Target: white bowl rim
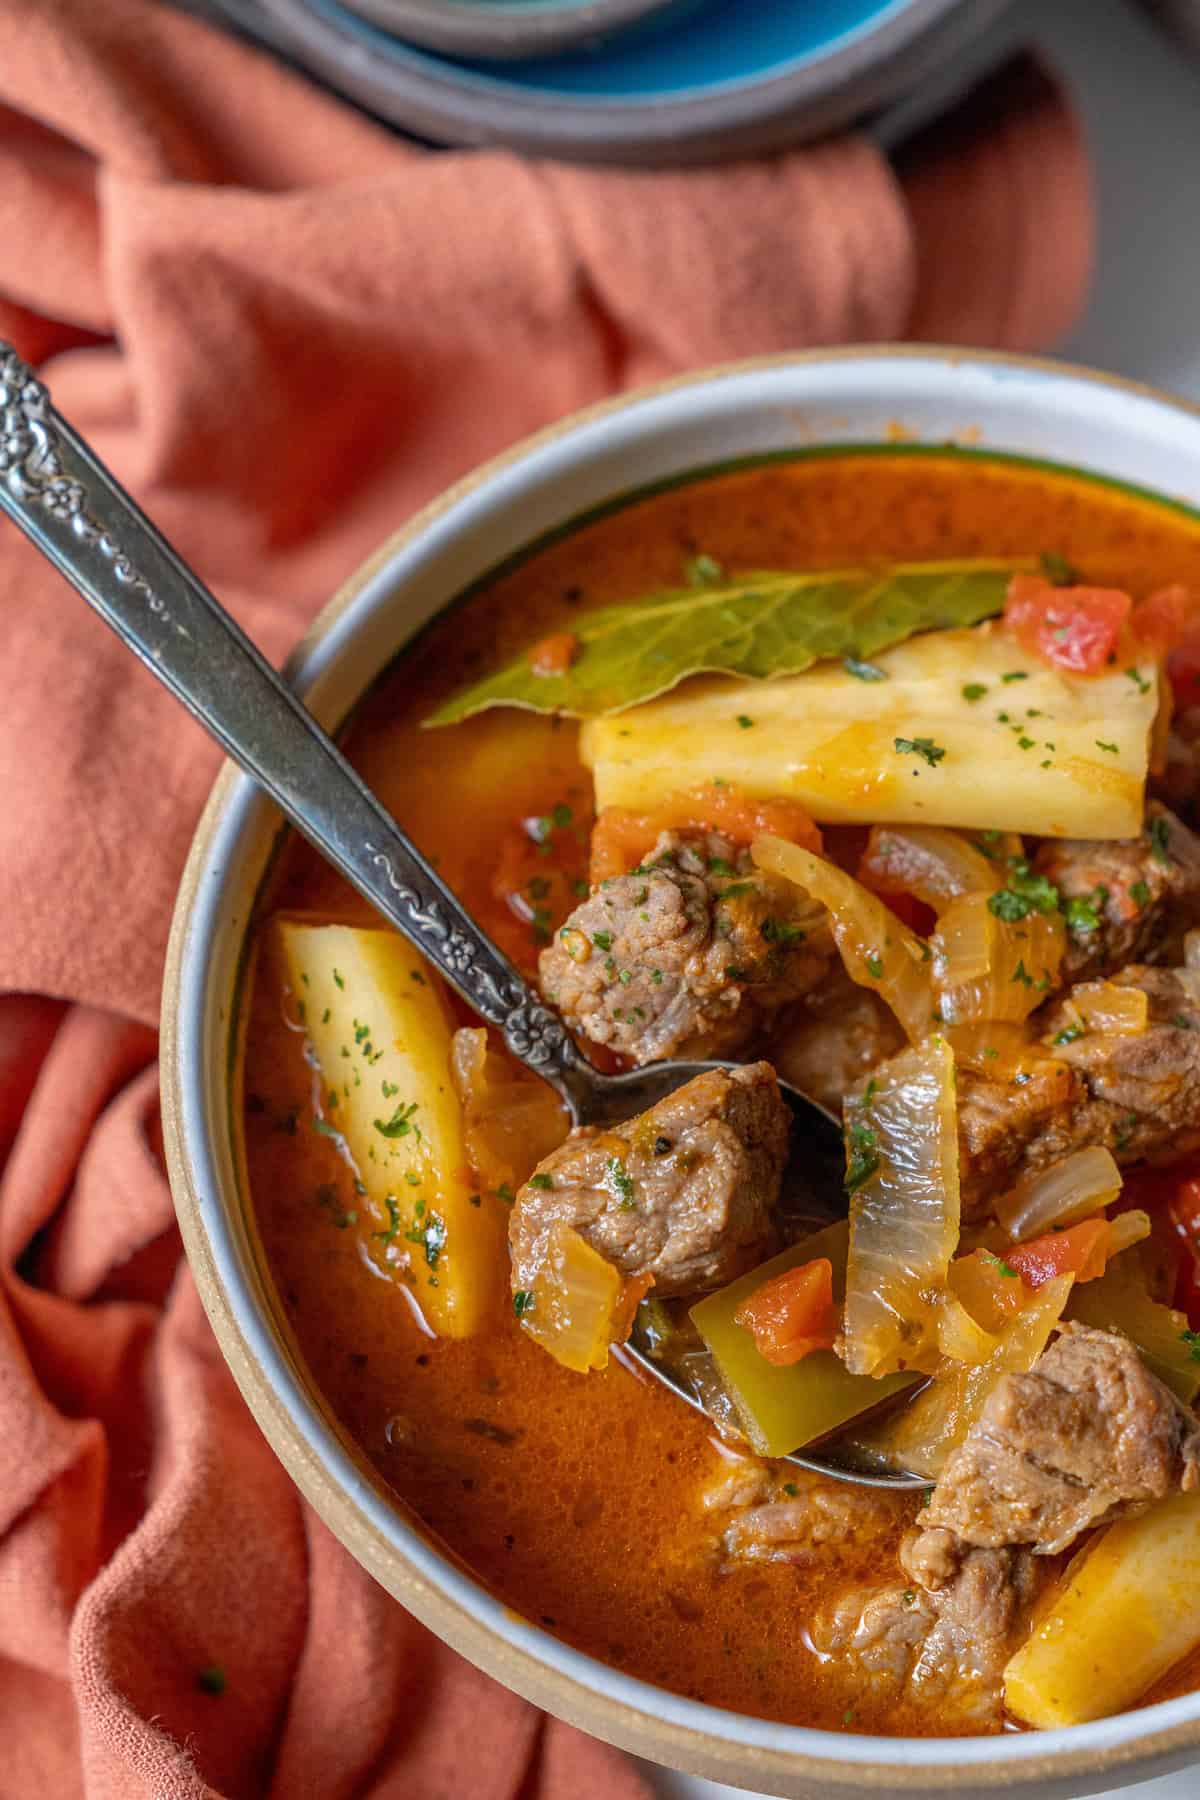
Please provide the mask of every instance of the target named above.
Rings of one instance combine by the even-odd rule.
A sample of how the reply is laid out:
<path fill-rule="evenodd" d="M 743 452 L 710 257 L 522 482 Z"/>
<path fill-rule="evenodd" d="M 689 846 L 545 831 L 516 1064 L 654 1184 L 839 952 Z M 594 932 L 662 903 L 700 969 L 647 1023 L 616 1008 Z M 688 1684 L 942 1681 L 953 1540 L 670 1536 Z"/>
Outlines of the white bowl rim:
<path fill-rule="evenodd" d="M 950 1791 L 968 1777 L 976 1792 L 1071 1776 L 1116 1775 L 1136 1760 L 1135 1781 L 1181 1762 L 1200 1740 L 1200 1691 L 1069 1729 L 963 1738 L 911 1738 L 834 1733 L 735 1713 L 660 1689 L 562 1643 L 504 1606 L 404 1519 L 349 1455 L 287 1361 L 263 1316 L 232 1236 L 207 1135 L 200 1050 L 207 1029 L 206 952 L 224 930 L 221 872 L 258 796 L 248 777 L 226 764 L 198 826 L 173 917 L 164 988 L 161 1056 L 164 1128 L 173 1192 L 188 1259 L 223 1352 L 261 1427 L 307 1499 L 383 1585 L 449 1642 L 514 1688 L 598 1735 L 643 1750 L 650 1732 L 679 1767 L 702 1768 L 727 1780 L 804 1780 L 894 1791 Z M 378 583 L 394 583 L 396 560 L 474 500 L 483 505 L 497 477 L 519 466 L 535 472 L 540 460 L 623 413 L 633 422 L 685 393 L 767 374 L 870 362 L 1000 380 L 1029 378 L 1079 394 L 1094 391 L 1187 426 L 1200 461 L 1200 408 L 1144 384 L 1056 360 L 937 346 L 878 345 L 764 356 L 697 371 L 599 403 L 531 436 L 473 471 L 420 511 L 353 574 L 315 620 L 287 665 L 303 693 L 337 658 Z M 386 1568 L 367 1540 L 374 1537 L 405 1569 Z M 1181 505 L 1181 498 L 1150 489 L 1150 494 Z"/>

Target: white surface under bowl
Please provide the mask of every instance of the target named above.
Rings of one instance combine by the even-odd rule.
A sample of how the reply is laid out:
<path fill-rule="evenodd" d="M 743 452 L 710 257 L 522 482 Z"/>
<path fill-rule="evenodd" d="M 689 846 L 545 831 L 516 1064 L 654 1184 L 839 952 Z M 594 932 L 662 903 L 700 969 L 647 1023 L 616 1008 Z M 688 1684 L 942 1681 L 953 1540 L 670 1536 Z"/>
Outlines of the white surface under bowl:
<path fill-rule="evenodd" d="M 435 1632 L 509 1686 L 588 1730 L 663 1763 L 764 1792 L 801 1796 L 865 1793 L 977 1796 L 1002 1790 L 1041 1800 L 1073 1800 L 1188 1765 L 1200 1745 L 1200 1693 L 1069 1730 L 968 1739 L 880 1738 L 781 1725 L 707 1706 L 641 1682 L 567 1646 L 505 1607 L 422 1532 L 336 1428 L 289 1341 L 254 1244 L 229 1103 L 243 943 L 255 896 L 280 828 L 278 814 L 243 775 L 222 775 L 196 837 L 174 919 L 163 1011 L 164 1118 L 172 1183 L 187 1252 L 214 1329 L 252 1411 L 303 1493 L 364 1566 Z M 1063 464 L 1200 505 L 1200 414 L 1146 390 L 1055 364 L 927 350 L 883 349 L 769 359 L 682 380 L 599 407 L 529 441 L 458 485 L 399 532 L 330 604 L 292 660 L 290 673 L 320 719 L 336 726 L 418 626 L 495 565 L 576 516 L 640 489 L 745 456 L 863 442 L 954 442 Z"/>

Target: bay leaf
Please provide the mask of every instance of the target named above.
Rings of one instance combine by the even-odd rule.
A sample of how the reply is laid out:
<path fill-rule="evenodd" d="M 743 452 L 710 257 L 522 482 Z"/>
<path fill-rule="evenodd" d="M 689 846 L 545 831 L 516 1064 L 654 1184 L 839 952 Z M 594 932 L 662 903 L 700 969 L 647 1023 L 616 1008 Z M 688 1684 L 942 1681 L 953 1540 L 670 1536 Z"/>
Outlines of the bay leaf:
<path fill-rule="evenodd" d="M 860 663 L 921 631 L 973 625 L 1001 611 L 1010 578 L 1018 570 L 1036 568 L 1035 559 L 977 559 L 803 572 L 756 572 L 656 594 L 578 615 L 572 628 L 580 648 L 564 674 L 540 675 L 531 666 L 531 651 L 455 695 L 424 722 L 431 727 L 452 724 L 491 707 L 506 705 L 582 718 L 610 715 L 665 693 L 690 676 L 703 673 L 766 679 L 799 673 L 821 660 L 849 658 Z"/>

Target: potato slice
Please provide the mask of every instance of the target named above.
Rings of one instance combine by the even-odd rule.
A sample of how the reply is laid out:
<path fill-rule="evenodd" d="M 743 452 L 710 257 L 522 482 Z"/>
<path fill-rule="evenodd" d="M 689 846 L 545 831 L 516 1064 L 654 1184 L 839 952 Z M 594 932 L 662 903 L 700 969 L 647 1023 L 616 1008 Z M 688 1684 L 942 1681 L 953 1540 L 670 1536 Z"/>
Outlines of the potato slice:
<path fill-rule="evenodd" d="M 649 812 L 667 795 L 720 780 L 755 795 L 784 795 L 800 801 L 819 822 L 936 824 L 1054 836 L 1117 838 L 1138 833 L 1159 687 L 1148 662 L 1135 681 L 1121 668 L 1091 678 L 1063 674 L 1024 652 L 1003 628 L 991 622 L 978 628 L 921 634 L 876 658 L 887 679 L 863 681 L 838 664 L 824 663 L 799 675 L 761 682 L 714 678 L 692 681 L 660 699 L 583 725 L 581 753 L 594 772 L 597 804 Z M 896 738 L 927 748 L 896 751 Z"/>
<path fill-rule="evenodd" d="M 1143 1515 L 1110 1525 L 1069 1567 L 1058 1596 L 1004 1671 L 1007 1707 L 1021 1720 L 1040 1729 L 1074 1725 L 1113 1714 L 1135 1704 L 1147 1690 L 1200 1643 L 1200 1610 L 1195 1603 L 1200 1577 L 1200 1495 L 1188 1494 L 1164 1499 Z"/>
<path fill-rule="evenodd" d="M 401 936 L 388 930 L 309 924 L 281 918 L 277 927 L 284 959 L 322 1075 L 324 1128 L 338 1134 L 369 1202 L 369 1245 L 376 1263 L 409 1284 L 430 1324 L 441 1335 L 461 1338 L 479 1329 L 508 1290 L 502 1204 L 474 1190 L 465 1141 L 462 1112 L 451 1077 L 451 1025 L 439 978 Z"/>

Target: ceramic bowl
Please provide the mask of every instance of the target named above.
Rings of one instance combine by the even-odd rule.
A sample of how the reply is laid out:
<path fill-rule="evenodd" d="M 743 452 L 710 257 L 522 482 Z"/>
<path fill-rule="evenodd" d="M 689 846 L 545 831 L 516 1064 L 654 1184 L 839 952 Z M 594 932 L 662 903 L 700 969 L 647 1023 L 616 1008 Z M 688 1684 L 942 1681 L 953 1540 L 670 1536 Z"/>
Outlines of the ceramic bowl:
<path fill-rule="evenodd" d="M 300 1489 L 337 1536 L 388 1590 L 446 1641 L 511 1688 L 593 1733 L 666 1764 L 781 1795 L 901 1794 L 979 1796 L 998 1790 L 1060 1800 L 1139 1781 L 1200 1757 L 1200 1693 L 1070 1730 L 969 1739 L 919 1740 L 836 1734 L 736 1715 L 652 1687 L 567 1646 L 492 1598 L 388 1493 L 331 1418 L 292 1344 L 257 1248 L 249 1198 L 242 1183 L 230 1085 L 237 1062 L 240 975 L 247 924 L 282 823 L 276 810 L 239 772 L 221 775 L 196 837 L 179 896 L 169 953 L 162 1026 L 163 1107 L 171 1179 L 187 1254 L 216 1335 L 251 1410 Z M 433 614 L 489 570 L 571 519 L 641 489 L 765 452 L 803 453 L 833 444 L 952 441 L 1069 466 L 1195 506 L 1200 504 L 1200 413 L 1142 388 L 1053 364 L 925 350 L 881 348 L 772 359 L 700 374 L 603 405 L 534 438 L 476 472 L 404 526 L 334 598 L 290 661 L 290 675 L 326 727 L 337 727 L 403 644 Z"/>
<path fill-rule="evenodd" d="M 678 0 L 663 13 L 597 47 L 503 62 L 452 58 L 396 36 L 379 24 L 388 0 L 205 0 L 223 16 L 375 115 L 407 132 L 437 143 L 504 146 L 534 154 L 598 163 L 653 165 L 689 164 L 773 150 L 834 131 L 932 83 L 941 105 L 948 104 L 947 74 L 966 58 L 965 83 L 973 78 L 975 49 L 1008 8 L 1011 0 Z"/>
<path fill-rule="evenodd" d="M 347 10 L 372 22 L 399 39 L 451 55 L 501 60 L 549 55 L 577 46 L 593 47 L 625 29 L 675 8 L 680 0 L 347 0 Z"/>

